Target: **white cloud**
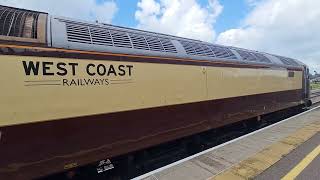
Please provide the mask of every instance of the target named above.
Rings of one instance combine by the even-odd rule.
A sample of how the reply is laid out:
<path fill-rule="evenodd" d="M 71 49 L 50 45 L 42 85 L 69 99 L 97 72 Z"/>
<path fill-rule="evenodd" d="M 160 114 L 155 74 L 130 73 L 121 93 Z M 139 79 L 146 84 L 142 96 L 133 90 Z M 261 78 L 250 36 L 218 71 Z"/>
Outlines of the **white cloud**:
<path fill-rule="evenodd" d="M 243 21 L 242 27 L 228 30 L 220 34 L 217 39 L 217 43 L 236 46 L 268 52 L 295 58 L 299 59 L 309 65 L 313 69 L 320 71 L 320 25 L 319 21 L 320 17 L 320 1 L 316 0 L 265 0 L 261 1 L 251 0 L 246 1 L 252 5 L 252 10 Z"/>
<path fill-rule="evenodd" d="M 135 17 L 138 22 L 138 26 L 137 27 L 141 29 L 159 32 L 174 35 L 207 41 L 211 42 L 214 41 L 216 35 L 213 26 L 217 18 L 221 13 L 223 8 L 221 4 L 216 0 L 209 0 L 207 6 L 203 7 L 198 4 L 196 0 L 162 0 L 158 1 L 154 0 L 140 0 L 137 5 L 138 9 L 135 14 Z"/>
<path fill-rule="evenodd" d="M 3 5 L 16 7 L 47 12 L 51 14 L 61 16 L 70 17 L 78 19 L 93 21 L 97 20 L 100 22 L 111 23 L 112 19 L 117 11 L 118 9 L 116 4 L 114 1 L 108 0 L 101 3 L 97 4 L 95 0 L 67 0 L 63 1 L 63 3 L 58 0 L 0 0 L 0 4 Z"/>
<path fill-rule="evenodd" d="M 254 6 L 258 5 L 260 3 L 262 3 L 260 2 L 264 0 L 245 0 L 245 1 L 248 5 L 253 7 Z"/>

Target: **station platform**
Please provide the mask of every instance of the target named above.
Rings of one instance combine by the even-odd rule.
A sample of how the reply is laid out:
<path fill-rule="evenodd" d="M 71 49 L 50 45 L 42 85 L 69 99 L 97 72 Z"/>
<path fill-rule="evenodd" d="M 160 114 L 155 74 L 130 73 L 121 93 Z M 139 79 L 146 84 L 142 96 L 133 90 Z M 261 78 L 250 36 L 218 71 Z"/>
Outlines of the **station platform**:
<path fill-rule="evenodd" d="M 191 180 L 226 179 L 296 179 L 320 179 L 320 106 L 315 108 L 251 133 L 217 146 L 181 160 L 133 179 L 154 180 L 174 180 L 178 179 Z"/>

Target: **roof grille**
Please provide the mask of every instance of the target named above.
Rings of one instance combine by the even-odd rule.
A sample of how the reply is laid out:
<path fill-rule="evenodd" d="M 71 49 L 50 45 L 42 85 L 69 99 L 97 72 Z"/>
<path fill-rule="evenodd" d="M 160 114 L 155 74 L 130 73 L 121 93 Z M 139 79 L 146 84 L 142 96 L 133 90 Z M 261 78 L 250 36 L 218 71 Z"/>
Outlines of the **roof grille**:
<path fill-rule="evenodd" d="M 202 53 L 205 54 L 207 56 L 212 57 L 216 57 L 215 53 L 213 51 L 210 47 L 211 46 L 202 46 L 202 50 L 203 48 Z"/>
<path fill-rule="evenodd" d="M 271 60 L 268 59 L 265 55 L 258 53 L 254 53 L 255 56 L 262 62 L 268 63 L 272 63 Z"/>
<path fill-rule="evenodd" d="M 182 45 L 187 53 L 187 54 L 191 55 L 206 56 L 212 57 L 216 57 L 215 55 L 209 47 L 205 44 L 196 43 L 192 42 L 184 41 L 179 41 Z"/>
<path fill-rule="evenodd" d="M 134 48 L 136 49 L 149 50 L 150 50 L 146 41 L 145 37 L 140 35 L 133 34 L 129 34 Z"/>
<path fill-rule="evenodd" d="M 89 28 L 85 26 L 81 26 L 72 24 L 68 24 L 66 25 L 67 31 L 67 35 L 68 39 L 70 42 L 87 43 L 91 44 L 92 43 L 89 31 Z"/>
<path fill-rule="evenodd" d="M 185 41 L 178 41 L 181 43 L 185 50 L 187 54 L 192 55 L 197 55 L 196 51 L 195 50 L 193 45 L 195 45 L 193 43 Z"/>
<path fill-rule="evenodd" d="M 280 56 L 276 56 L 278 59 L 279 57 L 279 59 L 283 64 L 288 65 L 294 66 L 299 65 L 294 59 Z"/>
<path fill-rule="evenodd" d="M 187 54 L 192 55 L 203 56 L 220 58 L 233 59 L 237 59 L 237 58 L 232 52 L 232 51 L 225 47 L 221 46 L 212 45 L 208 44 L 191 42 L 187 41 L 178 41 L 181 43 L 185 50 Z"/>
<path fill-rule="evenodd" d="M 107 30 L 102 28 L 90 28 L 91 37 L 92 39 L 92 43 L 95 44 L 100 45 L 113 46 L 113 42 L 111 36 L 110 31 Z"/>
<path fill-rule="evenodd" d="M 150 50 L 155 51 L 164 51 L 164 48 L 163 48 L 161 43 L 159 39 L 156 37 L 147 36 L 146 39 L 147 42 L 149 46 Z"/>
<path fill-rule="evenodd" d="M 38 12 L 31 11 L 14 8 L 4 7 L 6 6 L 0 6 L 0 35 L 18 37 L 31 38 L 36 39 L 37 37 L 37 30 L 38 18 L 40 13 Z"/>
<path fill-rule="evenodd" d="M 205 45 L 198 44 L 194 44 L 194 46 L 193 46 L 196 53 L 196 55 L 205 56 L 215 57 L 214 53 L 212 52 L 210 48 L 209 48 Z"/>
<path fill-rule="evenodd" d="M 271 63 L 271 62 L 267 57 L 262 54 L 254 52 L 247 51 L 238 49 L 235 49 L 239 54 L 242 58 L 243 60 L 248 61 L 258 62 L 265 63 Z"/>
<path fill-rule="evenodd" d="M 237 59 L 237 58 L 233 52 L 228 48 L 220 46 L 215 45 L 211 45 L 209 46 L 210 48 L 217 58 L 235 59 Z"/>
<path fill-rule="evenodd" d="M 160 40 L 164 49 L 165 52 L 176 53 L 177 53 L 177 51 L 175 47 L 169 39 L 164 38 L 160 38 Z"/>
<path fill-rule="evenodd" d="M 172 43 L 170 39 L 153 36 L 123 31 L 98 26 L 83 24 L 79 24 L 68 21 L 64 21 L 66 24 L 68 41 L 71 42 L 91 44 L 100 45 L 111 46 L 125 48 L 130 48 L 143 50 L 156 51 L 164 52 L 177 53 L 177 51 L 175 47 Z"/>
<path fill-rule="evenodd" d="M 111 36 L 113 40 L 114 46 L 117 47 L 132 48 L 131 42 L 129 37 L 127 33 L 126 32 L 116 31 L 112 31 L 114 30 L 110 31 L 111 32 Z"/>
<path fill-rule="evenodd" d="M 248 61 L 256 61 L 256 57 L 252 54 L 249 52 L 241 50 L 237 50 L 237 51 L 242 58 L 243 60 Z"/>

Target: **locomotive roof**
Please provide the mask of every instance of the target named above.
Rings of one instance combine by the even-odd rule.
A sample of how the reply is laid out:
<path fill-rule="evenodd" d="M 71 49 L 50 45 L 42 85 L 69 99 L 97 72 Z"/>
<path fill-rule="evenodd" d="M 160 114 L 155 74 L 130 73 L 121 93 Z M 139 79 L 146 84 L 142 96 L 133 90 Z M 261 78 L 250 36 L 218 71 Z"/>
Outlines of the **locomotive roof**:
<path fill-rule="evenodd" d="M 4 31 L 0 31 L 0 39 L 4 36 L 22 36 L 27 33 L 21 34 L 21 28 L 25 24 L 21 23 L 21 19 L 26 18 L 32 15 L 33 19 L 33 27 L 40 26 L 38 22 L 39 14 L 47 16 L 47 27 L 34 30 L 34 33 L 46 31 L 46 41 L 48 46 L 60 48 L 106 52 L 128 54 L 142 55 L 164 57 L 185 58 L 202 60 L 223 61 L 230 61 L 248 64 L 276 64 L 290 66 L 302 66 L 303 63 L 291 58 L 271 54 L 250 50 L 235 47 L 219 45 L 201 41 L 169 35 L 158 33 L 128 28 L 101 23 L 96 23 L 55 16 L 51 16 L 45 13 L 3 6 L 0 6 L 0 25 Z M 12 24 L 16 25 L 19 20 L 21 27 L 13 30 Z M 38 38 L 36 35 L 28 38 Z M 22 41 L 26 40 L 25 36 Z"/>

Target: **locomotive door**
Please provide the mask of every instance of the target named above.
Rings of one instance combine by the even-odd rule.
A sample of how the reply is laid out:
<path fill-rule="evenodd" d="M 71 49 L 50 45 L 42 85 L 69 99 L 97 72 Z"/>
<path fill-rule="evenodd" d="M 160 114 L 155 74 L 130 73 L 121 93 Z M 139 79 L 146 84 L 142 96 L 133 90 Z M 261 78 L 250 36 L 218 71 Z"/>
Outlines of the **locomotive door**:
<path fill-rule="evenodd" d="M 309 72 L 309 68 L 306 66 L 304 66 L 303 82 L 303 98 L 306 100 L 310 98 L 310 87 Z"/>

